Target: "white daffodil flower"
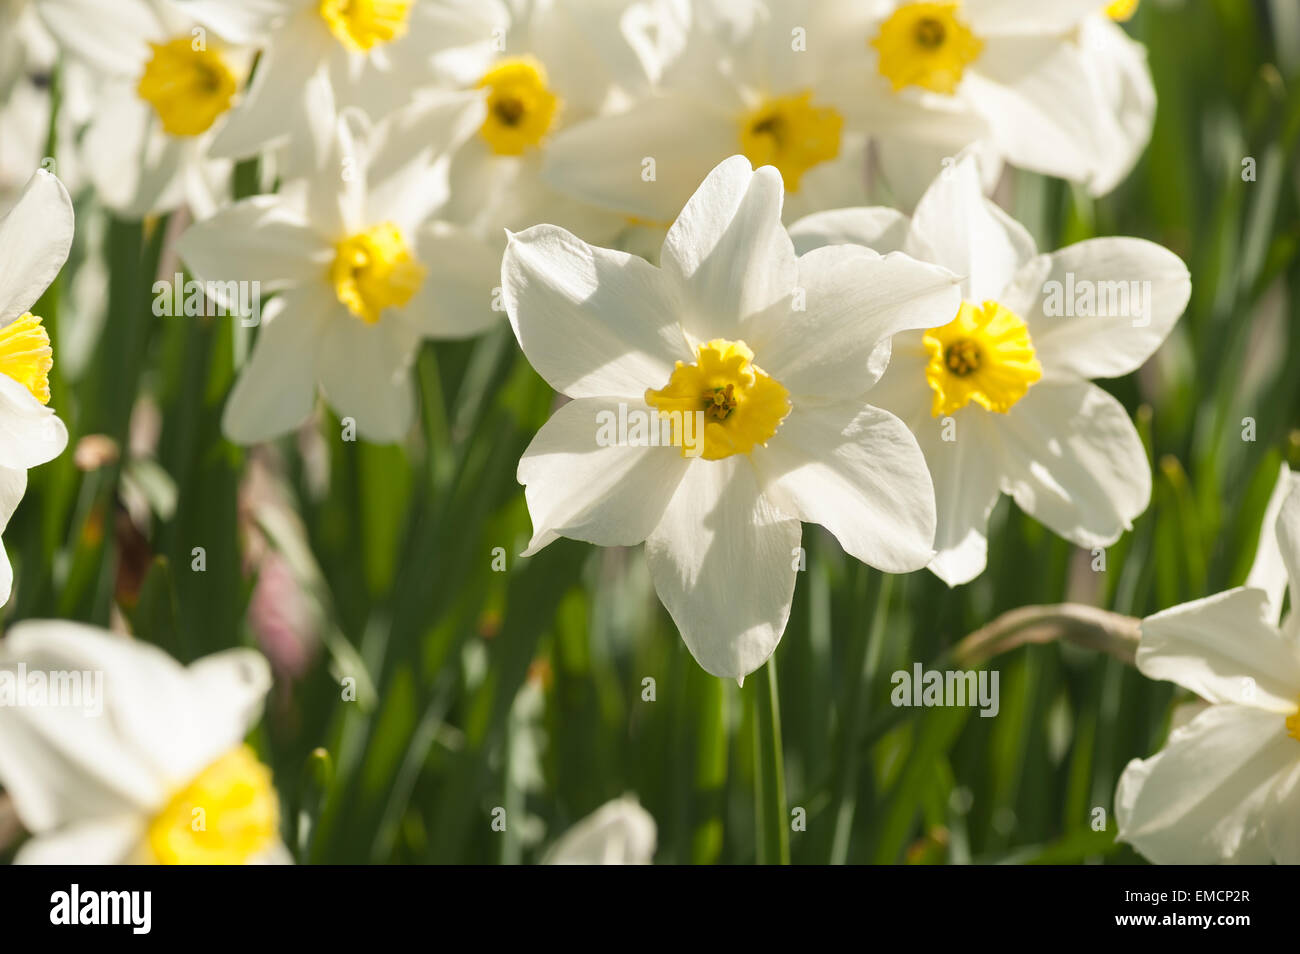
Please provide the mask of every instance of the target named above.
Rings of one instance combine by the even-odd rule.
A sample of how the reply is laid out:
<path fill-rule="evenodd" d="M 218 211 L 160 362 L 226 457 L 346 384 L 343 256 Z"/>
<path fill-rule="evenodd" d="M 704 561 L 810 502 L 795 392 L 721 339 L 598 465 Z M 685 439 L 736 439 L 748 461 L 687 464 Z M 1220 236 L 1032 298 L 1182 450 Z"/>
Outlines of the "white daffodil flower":
<path fill-rule="evenodd" d="M 612 243 L 621 232 L 637 225 L 620 209 L 596 206 L 577 193 L 557 191 L 540 173 L 561 131 L 626 102 L 647 88 L 653 55 L 637 48 L 638 33 L 628 21 L 636 10 L 625 0 L 592 4 L 583 0 L 539 0 L 497 8 L 496 19 L 482 28 L 494 39 L 494 54 L 456 91 L 419 99 L 394 119 L 407 135 L 390 139 L 389 149 L 412 154 L 425 146 L 424 116 L 441 108 L 448 95 L 481 104 L 483 115 L 478 129 L 453 156 L 450 168 L 450 200 L 442 215 L 494 242 L 500 242 L 503 229 L 517 230 L 542 222 L 558 225 L 599 244 Z M 702 169 L 667 218 L 671 217 L 710 168 L 735 149 L 715 157 Z M 611 141 L 586 157 L 595 165 L 604 162 Z"/>
<path fill-rule="evenodd" d="M 1110 546 L 1148 505 L 1151 487 L 1149 464 L 1136 430 L 1121 404 L 1089 380 L 1129 374 L 1162 344 L 1191 296 L 1188 270 L 1174 254 L 1152 242 L 1131 238 L 1096 238 L 1041 256 L 1028 232 L 983 195 L 975 161 L 967 156 L 931 184 L 912 218 L 881 208 L 835 210 L 811 216 L 790 227 L 799 251 L 848 242 L 885 252 L 897 249 L 962 275 L 962 305 L 936 327 L 895 337 L 890 368 L 872 391 L 872 401 L 908 422 L 925 454 L 937 493 L 937 554 L 929 569 L 952 586 L 978 577 L 987 563 L 987 521 L 1000 493 L 1010 494 L 1021 509 L 1080 547 Z"/>
<path fill-rule="evenodd" d="M 954 314 L 961 300 L 955 277 L 943 269 L 857 247 L 824 248 L 798 258 L 781 222 L 782 188 L 778 172 L 735 155 L 713 170 L 667 232 L 658 268 L 627 253 L 592 247 L 556 226 L 541 225 L 511 237 L 501 268 L 507 314 L 526 357 L 553 388 L 573 399 L 558 410 L 532 442 L 518 466 L 534 528 L 529 555 L 561 536 L 605 546 L 646 545 L 646 558 L 656 589 L 699 665 L 715 675 L 740 679 L 772 654 L 787 622 L 800 559 L 801 520 L 825 525 L 852 556 L 890 573 L 925 566 L 932 554 L 934 491 L 914 439 L 899 419 L 866 403 L 888 359 L 888 339 L 899 331 L 933 326 Z"/>
<path fill-rule="evenodd" d="M 633 796 L 626 796 L 608 802 L 575 824 L 558 838 L 541 859 L 541 865 L 647 865 L 652 863 L 657 839 L 657 827 L 653 818 Z"/>
<path fill-rule="evenodd" d="M 1300 864 L 1300 615 L 1295 610 L 1300 587 L 1300 478 L 1284 466 L 1267 511 L 1254 566 L 1244 586 L 1168 609 L 1143 620 L 1136 667 L 1149 678 L 1174 682 L 1209 703 L 1194 718 L 1172 730 L 1164 747 L 1150 758 L 1132 760 L 1124 770 L 1114 797 L 1120 838 L 1153 862 L 1165 864 L 1246 863 Z M 1283 599 L 1289 588 L 1291 610 L 1282 618 Z"/>
<path fill-rule="evenodd" d="M 279 806 L 270 771 L 242 741 L 259 718 L 271 678 L 267 661 L 253 650 L 235 649 L 208 656 L 185 667 L 154 646 L 82 624 L 60 621 L 18 623 L 0 641 L 0 781 L 32 837 L 19 850 L 16 862 L 31 864 L 208 864 L 287 863 L 291 859 L 279 836 Z"/>
<path fill-rule="evenodd" d="M 48 375 L 53 366 L 52 347 L 40 318 L 29 310 L 57 276 L 68 256 L 73 237 L 74 219 L 72 204 L 61 182 L 42 170 L 33 177 L 17 203 L 0 222 L 0 436 L 0 532 L 7 525 L 26 489 L 26 471 L 58 456 L 67 446 L 67 431 L 62 422 L 47 405 L 50 398 Z M 0 606 L 8 601 L 13 581 L 12 566 L 0 545 Z"/>
<path fill-rule="evenodd" d="M 466 81 L 492 56 L 492 25 L 500 20 L 499 0 L 197 0 L 184 4 L 193 15 L 225 37 L 262 49 L 262 55 L 249 92 L 211 146 L 214 155 L 240 159 L 286 145 L 283 172 L 296 178 L 327 163 L 337 122 L 345 108 L 359 109 L 377 122 L 411 99 L 414 91 L 442 82 Z"/>
<path fill-rule="evenodd" d="M 182 4 L 166 0 L 118 0 L 111 4 L 69 3 L 65 0 L 35 0 L 58 40 L 94 74 L 97 85 L 89 124 L 78 148 L 92 159 L 83 166 L 104 205 L 120 215 L 135 218 L 165 212 L 186 203 L 197 217 L 207 216 L 228 198 L 232 162 L 208 158 L 209 145 L 236 99 L 250 63 L 249 56 L 198 25 Z"/>
<path fill-rule="evenodd" d="M 594 118 L 561 131 L 547 152 L 543 178 L 564 192 L 641 219 L 670 222 L 706 174 L 722 159 L 739 152 L 757 166 L 771 164 L 780 171 L 785 185 L 787 218 L 823 209 L 859 204 L 866 199 L 865 133 L 846 124 L 843 111 L 824 94 L 838 66 L 801 33 L 810 13 L 807 6 L 774 5 L 772 10 L 747 2 L 724 7 L 697 1 L 684 49 L 661 69 L 655 93 L 618 112 Z"/>
<path fill-rule="evenodd" d="M 408 367 L 421 337 L 460 337 L 478 333 L 499 319 L 492 309 L 493 290 L 499 284 L 499 254 L 460 229 L 439 221 L 427 223 L 429 211 L 445 200 L 445 182 L 416 167 L 385 168 L 372 176 L 370 156 L 383 157 L 384 128 L 354 136 L 346 117 L 340 121 L 332 160 L 310 178 L 289 184 L 278 194 L 244 199 L 186 231 L 178 244 L 181 257 L 219 301 L 252 283 L 253 297 L 281 291 L 265 310 L 258 340 L 224 410 L 223 429 L 231 440 L 247 444 L 270 439 L 301 425 L 314 407 L 318 385 L 339 415 L 354 418 L 358 432 L 369 441 L 391 442 L 401 439 L 410 427 L 415 399 Z M 440 132 L 450 139 L 469 134 L 462 110 L 452 109 Z"/>
<path fill-rule="evenodd" d="M 1137 135 L 1144 146 L 1151 126 L 1128 112 L 1149 110 L 1150 80 L 1143 61 L 1111 34 L 1091 43 L 1101 28 L 1093 22 L 1109 10 L 1118 17 L 1133 3 L 1107 5 L 1103 0 L 944 0 L 935 3 L 903 0 L 828 0 L 809 11 L 808 44 L 835 65 L 839 91 L 827 90 L 853 123 L 872 131 L 879 167 L 898 204 L 910 207 L 949 157 L 977 144 L 988 185 L 993 183 L 1002 160 L 1022 168 L 1091 185 L 1095 190 L 1112 184 L 1131 164 Z M 795 0 L 770 0 L 777 6 L 800 6 Z"/>

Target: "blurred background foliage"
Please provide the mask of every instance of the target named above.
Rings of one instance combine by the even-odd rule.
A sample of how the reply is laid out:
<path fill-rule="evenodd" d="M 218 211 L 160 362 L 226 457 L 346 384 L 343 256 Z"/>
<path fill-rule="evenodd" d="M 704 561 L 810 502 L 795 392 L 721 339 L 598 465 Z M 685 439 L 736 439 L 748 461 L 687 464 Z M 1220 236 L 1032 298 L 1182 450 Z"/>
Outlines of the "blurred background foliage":
<path fill-rule="evenodd" d="M 1004 498 L 993 518 L 988 572 L 954 591 L 925 572 L 888 579 L 844 556 L 828 533 L 805 526 L 808 561 L 775 662 L 738 686 L 700 671 L 656 599 L 640 552 L 559 541 L 531 559 L 519 559 L 531 529 L 515 464 L 555 402 L 504 326 L 476 341 L 425 344 L 416 361 L 422 414 L 404 447 L 342 440 L 343 424 L 327 414 L 279 444 L 245 451 L 222 439 L 220 410 L 254 332 L 227 318 L 155 318 L 151 283 L 174 272 L 178 217 L 135 224 L 111 220 L 82 196 L 75 256 L 38 307 L 56 342 L 52 397 L 77 449 L 32 472 L 28 494 L 4 536 L 18 576 L 5 621 L 52 616 L 125 626 L 185 661 L 234 645 L 261 645 L 278 675 L 254 743 L 276 774 L 286 839 L 302 862 L 528 862 L 570 824 L 614 796 L 634 792 L 659 824 L 658 862 L 1135 862 L 1139 856 L 1113 841 L 1112 792 L 1123 764 L 1158 747 L 1168 727 L 1175 694 L 1116 660 L 1058 643 L 1020 648 L 988 662 L 1000 672 L 1001 712 L 990 720 L 969 709 L 894 709 L 889 674 L 933 663 L 963 636 L 1014 606 L 1075 600 L 1139 616 L 1243 582 L 1280 460 L 1299 465 L 1300 315 L 1300 5 L 1291 0 L 1149 0 L 1127 26 L 1147 46 L 1160 104 L 1153 139 L 1139 167 L 1116 192 L 1099 202 L 1062 182 L 1010 170 L 996 195 L 1048 250 L 1096 235 L 1144 236 L 1175 250 L 1192 269 L 1193 300 L 1170 340 L 1139 374 L 1105 384 L 1133 414 L 1149 450 L 1155 483 L 1150 508 L 1093 571 L 1094 559 L 1023 516 Z M 107 319 L 73 341 L 70 285 L 99 268 L 106 275 Z M 776 723 L 783 751 L 755 743 Z M 255 182 L 256 168 L 242 166 L 236 182 Z M 496 808 L 505 809 L 505 831 L 492 828 Z"/>

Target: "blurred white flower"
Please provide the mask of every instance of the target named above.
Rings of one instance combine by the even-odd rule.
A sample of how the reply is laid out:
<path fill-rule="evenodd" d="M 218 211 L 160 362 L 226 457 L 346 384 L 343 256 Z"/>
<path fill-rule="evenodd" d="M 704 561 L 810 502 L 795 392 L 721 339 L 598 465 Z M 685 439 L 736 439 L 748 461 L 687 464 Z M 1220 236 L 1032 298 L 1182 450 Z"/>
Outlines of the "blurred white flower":
<path fill-rule="evenodd" d="M 1300 616 L 1295 609 L 1300 587 L 1300 479 L 1284 466 L 1267 510 L 1256 559 L 1246 585 L 1166 610 L 1143 620 L 1136 667 L 1149 678 L 1174 682 L 1210 703 L 1193 720 L 1172 730 L 1164 747 L 1151 758 L 1132 760 L 1122 774 L 1114 797 L 1119 836 L 1153 862 L 1165 864 L 1262 863 L 1300 864 Z M 1282 618 L 1283 596 L 1289 590 L 1291 610 Z"/>
<path fill-rule="evenodd" d="M 1076 545 L 1092 548 L 1111 545 L 1150 502 L 1150 467 L 1138 435 L 1122 405 L 1089 379 L 1125 375 L 1140 366 L 1164 340 L 1190 299 L 1190 277 L 1176 255 L 1153 243 L 1134 238 L 1097 238 L 1040 256 L 1029 233 L 983 195 L 974 160 L 967 156 L 933 182 L 910 219 L 894 210 L 876 208 L 835 210 L 811 216 L 790 227 L 800 251 L 850 241 L 884 252 L 898 249 L 962 275 L 963 303 L 938 326 L 894 338 L 892 363 L 872 393 L 872 400 L 902 418 L 915 432 L 934 478 L 938 508 L 937 555 L 929 568 L 951 585 L 967 582 L 982 573 L 987 559 L 987 521 L 1000 492 L 1012 495 L 1019 507 Z"/>
<path fill-rule="evenodd" d="M 0 436 L 0 531 L 9 522 L 26 489 L 26 471 L 61 454 L 68 440 L 65 424 L 46 405 L 50 399 L 48 375 L 53 366 L 52 347 L 40 318 L 29 310 L 57 276 L 67 258 L 73 237 L 74 217 L 71 201 L 58 178 L 39 170 L 9 214 L 0 220 Z M 0 605 L 7 602 L 13 582 L 12 566 L 0 545 Z"/>
<path fill-rule="evenodd" d="M 32 837 L 18 852 L 19 864 L 227 864 L 288 862 L 290 857 L 279 836 L 279 805 L 269 770 L 242 740 L 260 716 L 271 673 L 262 655 L 238 648 L 214 654 L 185 667 L 155 647 L 82 624 L 59 621 L 18 623 L 0 642 L 0 676 L 9 684 L 43 682 L 52 689 L 39 701 L 19 693 L 0 707 L 0 781 Z"/>
<path fill-rule="evenodd" d="M 608 801 L 591 814 L 576 823 L 556 840 L 541 860 L 542 865 L 647 865 L 652 863 L 657 837 L 657 829 L 654 819 L 632 795 Z"/>
<path fill-rule="evenodd" d="M 209 146 L 238 97 L 251 57 L 197 24 L 184 5 L 167 0 L 116 0 L 111 4 L 88 5 L 58 22 L 57 38 L 93 71 L 97 85 L 89 124 L 79 146 L 83 155 L 94 159 L 85 163 L 85 170 L 103 204 L 123 217 L 138 218 L 188 205 L 196 217 L 204 218 L 227 200 L 233 163 L 209 158 Z"/>
<path fill-rule="evenodd" d="M 260 48 L 262 53 L 250 90 L 211 147 L 214 155 L 236 158 L 251 156 L 273 147 L 286 146 L 284 172 L 297 177 L 319 168 L 327 161 L 339 117 L 346 108 L 358 108 L 376 122 L 412 98 L 414 91 L 445 81 L 468 80 L 491 55 L 492 25 L 501 18 L 499 0 L 303 0 L 196 0 L 185 5 L 192 15 L 231 40 Z"/>
<path fill-rule="evenodd" d="M 1150 83 L 1144 62 L 1128 45 L 1096 23 L 1108 5 L 1102 0 L 942 0 L 935 2 L 900 0 L 827 0 L 808 12 L 808 43 L 818 56 L 835 62 L 838 91 L 828 90 L 852 122 L 873 132 L 880 167 L 899 205 L 910 207 L 949 157 L 978 144 L 986 185 L 993 184 L 1002 160 L 1025 169 L 1090 184 L 1096 192 L 1113 184 L 1131 164 L 1137 137 L 1144 144 L 1150 130 Z M 796 0 L 771 0 L 774 6 L 800 7 Z"/>
<path fill-rule="evenodd" d="M 787 622 L 800 558 L 801 520 L 826 525 L 850 555 L 892 573 L 925 566 L 933 553 L 933 489 L 914 439 L 899 419 L 867 404 L 872 384 L 884 369 L 891 334 L 944 322 L 961 303 L 955 277 L 943 269 L 855 247 L 823 249 L 798 258 L 781 223 L 782 188 L 779 173 L 735 155 L 713 170 L 667 233 L 658 268 L 625 253 L 590 246 L 561 229 L 543 224 L 511 237 L 501 269 L 506 309 L 525 355 L 552 387 L 574 399 L 560 408 L 534 439 L 518 466 L 534 528 L 530 555 L 562 535 L 608 547 L 646 542 L 646 558 L 658 593 L 700 665 L 714 675 L 739 678 L 759 667 L 772 654 Z M 600 421 L 630 415 L 672 429 L 668 443 L 636 438 L 602 440 Z"/>
<path fill-rule="evenodd" d="M 559 132 L 546 155 L 543 177 L 561 191 L 639 218 L 671 222 L 708 171 L 727 156 L 740 153 L 756 166 L 775 165 L 784 180 L 787 219 L 822 209 L 860 204 L 866 197 L 865 133 L 846 122 L 844 112 L 825 95 L 840 65 L 815 45 L 810 51 L 797 32 L 813 13 L 806 5 L 765 7 L 747 1 L 728 5 L 698 2 L 688 8 L 691 15 L 683 48 L 661 69 L 655 93 L 619 112 L 589 120 Z"/>
<path fill-rule="evenodd" d="M 599 244 L 611 241 L 631 224 L 621 207 L 614 210 L 589 203 L 579 190 L 557 191 L 540 173 L 560 134 L 581 121 L 625 105 L 646 91 L 654 57 L 636 48 L 635 22 L 659 23 L 659 11 L 642 9 L 640 21 L 628 15 L 638 11 L 625 0 L 532 0 L 495 7 L 494 19 L 483 28 L 493 39 L 491 56 L 454 91 L 419 97 L 395 122 L 406 134 L 393 137 L 388 147 L 400 154 L 416 152 L 427 145 L 425 114 L 437 111 L 448 98 L 476 102 L 482 111 L 476 132 L 452 156 L 450 170 L 450 199 L 443 216 L 498 244 L 504 229 L 521 229 L 539 223 L 556 224 Z M 695 167 L 693 180 L 666 218 L 671 219 L 688 194 L 716 162 L 735 150 L 712 156 L 704 168 Z M 624 144 L 605 139 L 598 150 L 585 156 L 594 170 Z"/>
<path fill-rule="evenodd" d="M 228 401 L 223 418 L 224 431 L 234 442 L 251 443 L 276 437 L 300 425 L 314 407 L 318 383 L 338 415 L 354 418 L 361 436 L 381 443 L 400 440 L 410 427 L 415 399 L 408 368 L 421 337 L 458 337 L 478 333 L 499 319 L 492 309 L 493 290 L 499 282 L 498 253 L 459 229 L 437 221 L 426 224 L 429 212 L 445 199 L 445 182 L 412 167 L 385 168 L 383 176 L 371 176 L 371 156 L 383 157 L 384 129 L 353 132 L 346 116 L 338 126 L 332 160 L 309 178 L 287 185 L 280 193 L 243 200 L 188 230 L 178 243 L 181 256 L 197 276 L 215 284 L 258 281 L 261 293 L 283 292 L 263 310 L 263 324 L 252 355 Z M 464 126 L 461 108 L 445 116 L 444 137 Z"/>

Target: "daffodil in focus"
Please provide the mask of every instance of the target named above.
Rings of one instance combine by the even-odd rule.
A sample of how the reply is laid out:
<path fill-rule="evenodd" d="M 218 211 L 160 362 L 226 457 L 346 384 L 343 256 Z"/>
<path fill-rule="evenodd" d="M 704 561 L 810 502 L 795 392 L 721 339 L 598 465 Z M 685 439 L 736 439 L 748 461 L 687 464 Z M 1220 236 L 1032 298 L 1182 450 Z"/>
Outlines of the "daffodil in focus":
<path fill-rule="evenodd" d="M 540 863 L 551 865 L 647 865 L 652 863 L 657 839 L 657 828 L 653 817 L 630 795 L 606 803 L 562 834 L 547 851 Z"/>
<path fill-rule="evenodd" d="M 983 195 L 974 160 L 967 156 L 933 182 L 910 219 L 898 212 L 879 208 L 835 210 L 811 216 L 790 227 L 800 251 L 850 241 L 884 252 L 898 249 L 963 275 L 961 306 L 930 328 L 896 337 L 889 369 L 872 393 L 872 400 L 907 422 L 917 437 L 933 475 L 938 507 L 937 554 L 930 568 L 951 586 L 969 581 L 982 573 L 987 561 L 987 522 L 1000 493 L 1010 494 L 1021 509 L 1076 545 L 1091 548 L 1111 545 L 1150 502 L 1151 478 L 1145 451 L 1123 406 L 1090 380 L 1128 374 L 1140 366 L 1166 338 L 1190 297 L 1190 279 L 1185 265 L 1170 251 L 1140 238 L 1096 238 L 1047 254 L 1037 254 L 1031 235 Z"/>
<path fill-rule="evenodd" d="M 245 444 L 270 439 L 299 426 L 314 408 L 318 387 L 341 417 L 353 417 L 359 434 L 369 440 L 393 443 L 410 429 L 415 399 L 408 368 L 421 337 L 459 337 L 477 333 L 499 319 L 492 309 L 493 291 L 499 283 L 499 258 L 493 250 L 456 228 L 427 218 L 445 196 L 445 181 L 408 166 L 390 168 L 384 176 L 370 175 L 371 157 L 383 155 L 382 130 L 352 132 L 346 119 L 337 127 L 332 159 L 315 175 L 285 186 L 278 194 L 245 199 L 186 231 L 179 243 L 179 253 L 195 274 L 222 294 L 228 283 L 257 282 L 261 294 L 280 293 L 263 311 L 263 323 L 252 356 L 232 391 L 224 412 L 223 429 L 232 440 Z M 454 110 L 447 129 L 465 124 Z"/>
<path fill-rule="evenodd" d="M 411 100 L 415 91 L 445 82 L 467 81 L 490 56 L 493 39 L 491 25 L 501 16 L 495 0 L 197 0 L 184 5 L 203 23 L 227 37 L 262 49 L 257 74 L 245 98 L 211 146 L 214 155 L 235 158 L 257 155 L 269 149 L 282 149 L 283 172 L 296 177 L 319 168 L 327 161 L 338 120 L 345 108 L 359 109 L 376 122 Z"/>
<path fill-rule="evenodd" d="M 66 428 L 50 407 L 49 373 L 53 366 L 53 351 L 41 318 L 30 311 L 64 265 L 72 243 L 74 224 L 73 206 L 62 184 L 52 174 L 38 171 L 8 215 L 0 220 L 0 433 L 5 434 L 0 446 L 0 530 L 7 525 L 26 489 L 26 470 L 56 458 L 67 446 Z M 14 574 L 7 556 L 0 546 L 0 605 L 8 601 Z"/>
<path fill-rule="evenodd" d="M 1025 169 L 1086 184 L 1099 193 L 1113 186 L 1132 164 L 1149 137 L 1154 100 L 1144 58 L 1107 16 L 1105 0 L 885 0 L 876 4 L 850 0 L 828 0 L 808 13 L 809 47 L 816 43 L 819 55 L 837 63 L 829 95 L 845 109 L 851 121 L 871 132 L 878 166 L 898 205 L 910 207 L 949 157 L 974 146 L 981 157 L 986 185 L 994 183 L 1002 161 Z M 775 7 L 798 7 L 797 0 L 770 0 Z"/>
<path fill-rule="evenodd" d="M 229 44 L 217 34 L 200 26 L 182 4 L 166 0 L 124 0 L 89 8 L 81 18 L 69 18 L 58 36 L 62 39 L 77 31 L 75 50 L 83 51 L 96 81 L 93 110 L 79 148 L 89 159 L 84 168 L 103 204 L 121 216 L 135 218 L 170 211 L 184 204 L 200 219 L 228 200 L 232 162 L 209 158 L 209 146 L 239 98 L 251 60 L 247 52 Z"/>
<path fill-rule="evenodd" d="M 872 406 L 872 385 L 885 367 L 891 335 L 944 322 L 961 304 L 955 277 L 943 269 L 857 247 L 829 248 L 798 257 L 781 222 L 782 188 L 779 173 L 735 155 L 712 171 L 668 231 L 657 267 L 628 254 L 590 246 L 556 226 L 541 225 L 511 237 L 501 269 L 507 312 L 525 355 L 552 387 L 573 399 L 554 415 L 529 446 L 518 466 L 534 528 L 528 554 L 563 536 L 609 547 L 646 543 L 646 559 L 657 591 L 698 663 L 713 675 L 740 679 L 772 654 L 788 620 L 800 557 L 801 521 L 821 523 L 853 557 L 892 573 L 925 566 L 932 554 L 933 490 L 915 441 L 900 420 Z"/>
<path fill-rule="evenodd" d="M 208 656 L 185 667 L 154 646 L 82 624 L 59 621 L 18 623 L 0 642 L 0 762 L 0 780 L 31 838 L 20 847 L 16 861 L 29 864 L 218 864 L 285 863 L 291 859 L 280 837 L 280 808 L 270 771 L 243 740 L 261 716 L 263 699 L 272 681 L 266 659 L 252 650 L 234 649 Z M 40 698 L 32 694 L 39 685 L 47 688 Z"/>
<path fill-rule="evenodd" d="M 815 13 L 806 6 L 739 4 L 734 16 L 749 12 L 738 27 L 733 17 L 710 16 L 710 3 L 694 4 L 684 46 L 659 67 L 654 91 L 628 106 L 560 131 L 547 154 L 543 174 L 547 182 L 567 193 L 642 220 L 671 222 L 706 173 L 725 157 L 743 153 L 755 166 L 772 165 L 781 173 L 785 187 L 787 219 L 822 209 L 858 204 L 866 198 L 865 130 L 847 121 L 844 109 L 827 95 L 839 63 L 826 56 L 816 33 L 810 50 L 804 28 Z"/>
<path fill-rule="evenodd" d="M 1123 772 L 1114 797 L 1119 836 L 1153 862 L 1165 864 L 1300 864 L 1300 617 L 1295 610 L 1300 584 L 1300 479 L 1284 466 L 1267 510 L 1255 562 L 1244 586 L 1172 608 L 1144 619 L 1136 666 L 1147 677 L 1174 682 L 1210 704 L 1192 719 L 1171 732 L 1163 748 L 1150 758 L 1132 760 Z M 1284 596 L 1289 594 L 1289 611 L 1283 616 Z"/>

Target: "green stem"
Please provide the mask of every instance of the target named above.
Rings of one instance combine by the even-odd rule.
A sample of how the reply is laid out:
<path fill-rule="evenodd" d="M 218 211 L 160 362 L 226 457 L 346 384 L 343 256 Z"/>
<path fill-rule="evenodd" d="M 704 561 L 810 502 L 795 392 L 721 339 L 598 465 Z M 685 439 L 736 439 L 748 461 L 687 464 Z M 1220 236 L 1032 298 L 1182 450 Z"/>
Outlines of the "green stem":
<path fill-rule="evenodd" d="M 789 819 L 786 802 L 776 666 L 774 655 L 753 675 L 748 695 L 750 701 L 754 738 L 755 790 L 757 857 L 759 864 L 790 864 Z"/>

